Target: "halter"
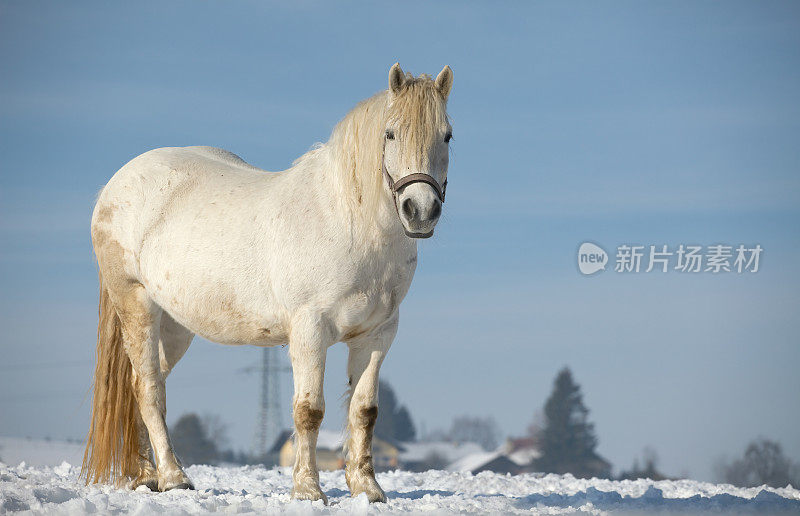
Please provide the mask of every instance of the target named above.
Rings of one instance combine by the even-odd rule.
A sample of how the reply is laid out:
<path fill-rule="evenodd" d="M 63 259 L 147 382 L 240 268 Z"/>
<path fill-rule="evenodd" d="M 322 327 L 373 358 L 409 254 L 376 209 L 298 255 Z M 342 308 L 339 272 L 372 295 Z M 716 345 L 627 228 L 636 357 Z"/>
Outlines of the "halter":
<path fill-rule="evenodd" d="M 447 178 L 441 186 L 431 175 L 423 173 L 413 173 L 402 177 L 395 182 L 391 177 L 382 158 L 382 172 L 392 196 L 396 212 L 400 217 L 397 201 L 397 192 L 402 188 L 410 184 L 417 183 L 426 183 L 432 187 L 441 203 L 444 204 L 447 184 Z M 433 230 L 427 233 L 411 233 L 404 228 L 406 235 L 412 238 L 428 238 L 433 235 Z M 384 143 L 384 151 L 385 149 L 385 141 Z"/>

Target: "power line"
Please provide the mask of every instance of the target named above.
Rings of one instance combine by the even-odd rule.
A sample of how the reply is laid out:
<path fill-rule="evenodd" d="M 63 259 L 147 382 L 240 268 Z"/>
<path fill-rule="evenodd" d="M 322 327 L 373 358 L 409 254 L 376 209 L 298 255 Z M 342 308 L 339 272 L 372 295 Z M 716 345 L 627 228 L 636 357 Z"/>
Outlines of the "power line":
<path fill-rule="evenodd" d="M 44 363 L 33 363 L 10 365 L 7 364 L 0 366 L 0 371 L 18 371 L 36 369 L 43 369 L 64 367 L 93 366 L 91 361 L 84 360 L 82 361 L 68 361 Z"/>

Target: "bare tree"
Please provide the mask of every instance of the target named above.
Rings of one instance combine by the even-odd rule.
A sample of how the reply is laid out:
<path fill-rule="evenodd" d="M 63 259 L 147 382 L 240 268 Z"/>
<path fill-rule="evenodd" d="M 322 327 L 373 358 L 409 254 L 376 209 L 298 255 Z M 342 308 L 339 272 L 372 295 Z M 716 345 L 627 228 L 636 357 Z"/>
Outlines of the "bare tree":
<path fill-rule="evenodd" d="M 218 451 L 213 441 L 209 438 L 205 427 L 199 417 L 193 413 L 188 413 L 181 416 L 170 430 L 175 451 L 185 465 L 198 464 L 213 464 L 217 462 Z"/>
<path fill-rule="evenodd" d="M 642 456 L 643 467 L 640 465 L 639 458 L 635 458 L 632 466 L 629 470 L 625 470 L 621 472 L 618 478 L 620 480 L 633 480 L 641 478 L 645 478 L 653 480 L 664 480 L 668 478 L 658 470 L 658 456 L 654 448 L 648 446 L 643 449 Z"/>
<path fill-rule="evenodd" d="M 800 485 L 800 465 L 794 463 L 784 455 L 780 444 L 762 437 L 753 441 L 748 445 L 742 458 L 730 462 L 722 461 L 717 465 L 717 474 L 723 481 L 737 486 L 754 487 L 766 484 L 772 487 L 784 487 L 790 484 L 795 486 Z"/>
<path fill-rule="evenodd" d="M 476 417 L 467 415 L 456 417 L 453 421 L 448 436 L 448 440 L 455 442 L 473 442 L 478 444 L 485 450 L 492 450 L 498 447 L 499 431 L 495 420 L 491 417 Z"/>
<path fill-rule="evenodd" d="M 526 430 L 527 432 L 527 436 L 533 439 L 537 443 L 541 440 L 545 426 L 546 426 L 547 420 L 542 410 L 536 410 L 531 421 Z"/>

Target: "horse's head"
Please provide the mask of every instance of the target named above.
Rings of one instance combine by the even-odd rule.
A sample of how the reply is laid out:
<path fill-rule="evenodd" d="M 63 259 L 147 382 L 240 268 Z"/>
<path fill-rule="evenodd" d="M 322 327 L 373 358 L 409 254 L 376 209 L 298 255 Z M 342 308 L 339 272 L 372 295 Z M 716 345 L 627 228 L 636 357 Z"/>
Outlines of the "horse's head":
<path fill-rule="evenodd" d="M 446 186 L 449 157 L 449 145 L 452 135 L 452 129 L 446 113 L 446 103 L 453 81 L 453 71 L 446 65 L 434 81 L 427 75 L 415 77 L 403 72 L 398 63 L 389 72 L 389 100 L 384 138 L 383 173 L 399 217 L 407 235 L 413 238 L 430 238 L 441 213 Z"/>

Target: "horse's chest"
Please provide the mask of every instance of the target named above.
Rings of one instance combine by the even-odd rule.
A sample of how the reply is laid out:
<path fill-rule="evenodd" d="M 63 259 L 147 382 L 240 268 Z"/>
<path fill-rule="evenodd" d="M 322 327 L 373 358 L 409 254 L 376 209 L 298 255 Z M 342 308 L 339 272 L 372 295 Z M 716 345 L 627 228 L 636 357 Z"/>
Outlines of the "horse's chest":
<path fill-rule="evenodd" d="M 362 278 L 368 281 L 357 282 L 356 288 L 342 299 L 335 318 L 343 340 L 347 340 L 358 336 L 378 327 L 388 320 L 395 316 L 400 303 L 408 292 L 416 264 L 416 256 L 405 259 L 402 263 L 390 263 L 375 273 L 372 279 Z"/>

